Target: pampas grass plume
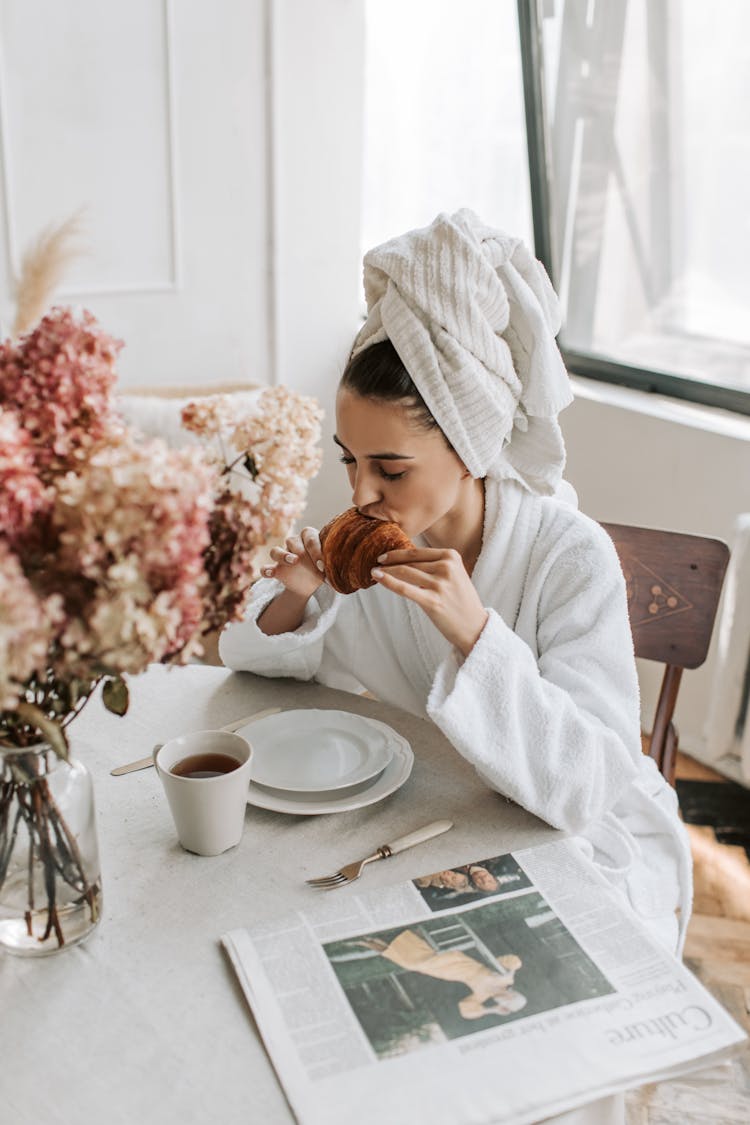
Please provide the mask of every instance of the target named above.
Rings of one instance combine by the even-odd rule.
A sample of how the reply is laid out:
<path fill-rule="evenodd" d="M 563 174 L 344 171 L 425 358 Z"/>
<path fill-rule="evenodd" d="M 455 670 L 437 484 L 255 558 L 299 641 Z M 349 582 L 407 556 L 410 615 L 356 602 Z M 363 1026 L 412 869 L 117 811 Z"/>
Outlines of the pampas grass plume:
<path fill-rule="evenodd" d="M 25 254 L 22 263 L 20 276 L 15 289 L 16 314 L 11 335 L 16 338 L 32 329 L 47 311 L 54 291 L 63 277 L 68 264 L 82 252 L 77 240 L 81 232 L 82 212 L 77 212 L 61 223 L 45 228 Z"/>

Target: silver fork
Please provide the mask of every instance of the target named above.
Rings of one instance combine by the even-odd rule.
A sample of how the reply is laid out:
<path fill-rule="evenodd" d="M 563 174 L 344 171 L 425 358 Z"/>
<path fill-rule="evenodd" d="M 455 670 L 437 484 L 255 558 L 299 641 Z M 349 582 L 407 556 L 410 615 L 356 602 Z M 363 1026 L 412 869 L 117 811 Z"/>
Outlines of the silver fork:
<path fill-rule="evenodd" d="M 453 822 L 446 820 L 439 820 L 429 824 L 391 842 L 378 847 L 374 853 L 362 859 L 343 866 L 340 870 L 330 875 L 306 880 L 309 885 L 317 888 L 330 889 L 348 884 L 359 878 L 365 865 L 380 859 L 385 859 L 447 831 L 453 827 Z"/>

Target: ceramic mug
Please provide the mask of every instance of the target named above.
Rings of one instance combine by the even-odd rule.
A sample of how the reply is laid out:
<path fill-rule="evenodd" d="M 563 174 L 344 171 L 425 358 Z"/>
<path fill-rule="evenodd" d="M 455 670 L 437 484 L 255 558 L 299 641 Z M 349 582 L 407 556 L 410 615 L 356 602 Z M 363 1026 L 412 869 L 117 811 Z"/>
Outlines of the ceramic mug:
<path fill-rule="evenodd" d="M 154 762 L 166 794 L 180 843 L 188 851 L 205 856 L 218 855 L 239 843 L 244 829 L 252 754 L 251 744 L 239 734 L 215 730 L 206 730 L 178 736 L 163 744 L 154 755 Z M 211 765 L 205 760 L 215 755 L 234 760 L 237 764 L 227 772 L 221 772 L 211 776 L 179 775 L 172 772 L 175 766 L 194 758 L 194 766 Z"/>

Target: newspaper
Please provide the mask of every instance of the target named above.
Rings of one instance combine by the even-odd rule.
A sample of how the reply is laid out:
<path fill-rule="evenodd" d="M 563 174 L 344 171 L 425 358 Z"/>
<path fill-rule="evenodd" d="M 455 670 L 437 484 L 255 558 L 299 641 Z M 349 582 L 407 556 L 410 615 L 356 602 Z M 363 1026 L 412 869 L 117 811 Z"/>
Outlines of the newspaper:
<path fill-rule="evenodd" d="M 226 934 L 222 937 L 296 1118 L 304 1125 L 349 1125 L 355 1113 L 359 1123 L 428 1122 L 432 1125 L 530 1123 L 621 1090 L 714 1063 L 745 1041 L 745 1034 L 691 973 L 658 944 L 573 842 L 565 840 L 488 859 L 371 893 L 338 892 L 313 909 Z"/>

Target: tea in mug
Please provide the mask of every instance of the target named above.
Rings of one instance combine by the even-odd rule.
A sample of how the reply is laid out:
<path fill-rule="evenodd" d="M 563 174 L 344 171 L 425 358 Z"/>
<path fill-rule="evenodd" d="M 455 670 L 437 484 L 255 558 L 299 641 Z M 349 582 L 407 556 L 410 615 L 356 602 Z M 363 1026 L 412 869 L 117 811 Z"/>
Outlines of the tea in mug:
<path fill-rule="evenodd" d="M 206 779 L 224 775 L 236 769 L 242 764 L 235 758 L 228 754 L 207 752 L 188 756 L 180 760 L 171 767 L 170 772 L 177 776 L 192 779 Z"/>

